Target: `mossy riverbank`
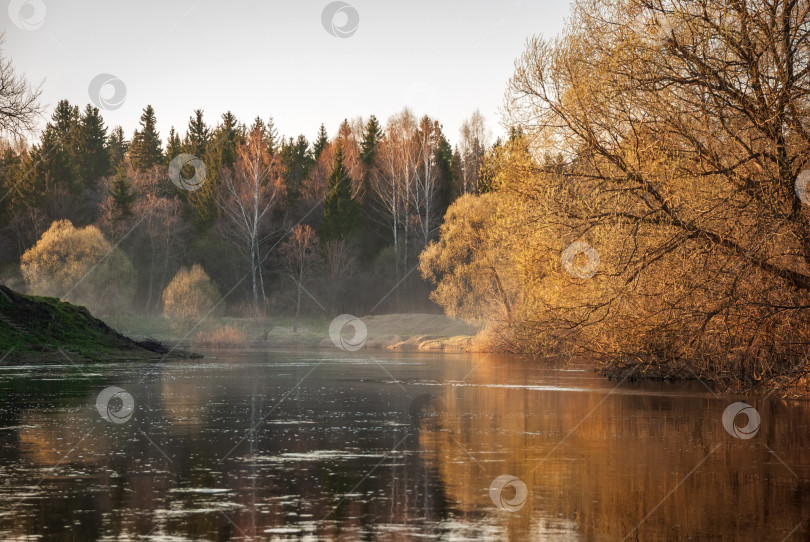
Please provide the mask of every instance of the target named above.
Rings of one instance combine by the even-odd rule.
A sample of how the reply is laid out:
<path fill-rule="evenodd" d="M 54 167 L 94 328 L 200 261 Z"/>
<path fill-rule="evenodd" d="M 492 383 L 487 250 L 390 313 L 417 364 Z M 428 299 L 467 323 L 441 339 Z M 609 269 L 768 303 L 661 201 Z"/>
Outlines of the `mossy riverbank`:
<path fill-rule="evenodd" d="M 161 359 L 169 355 L 173 357 L 187 357 L 192 354 L 180 351 L 170 351 L 158 342 L 150 340 L 133 340 L 114 330 L 101 320 L 91 315 L 87 309 L 55 298 L 23 295 L 0 284 L 0 358 L 4 366 L 32 362 L 72 362 Z"/>

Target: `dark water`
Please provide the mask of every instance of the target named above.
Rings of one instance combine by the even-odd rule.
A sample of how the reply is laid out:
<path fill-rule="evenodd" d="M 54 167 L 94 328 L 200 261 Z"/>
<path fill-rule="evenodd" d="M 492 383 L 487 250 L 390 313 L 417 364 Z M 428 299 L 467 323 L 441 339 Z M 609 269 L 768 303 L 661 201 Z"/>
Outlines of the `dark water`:
<path fill-rule="evenodd" d="M 585 371 L 550 369 L 509 357 L 473 355 L 345 353 L 319 352 L 211 352 L 218 357 L 153 366 L 143 365 L 0 368 L 0 538 L 54 540 L 318 539 L 669 540 L 810 540 L 810 403 L 712 396 L 701 384 L 616 383 Z M 759 430 L 751 438 L 735 438 L 734 427 L 745 425 L 745 413 L 726 431 L 722 412 L 734 401 L 748 402 L 760 416 Z M 756 431 L 754 425 L 736 430 L 743 437 Z"/>

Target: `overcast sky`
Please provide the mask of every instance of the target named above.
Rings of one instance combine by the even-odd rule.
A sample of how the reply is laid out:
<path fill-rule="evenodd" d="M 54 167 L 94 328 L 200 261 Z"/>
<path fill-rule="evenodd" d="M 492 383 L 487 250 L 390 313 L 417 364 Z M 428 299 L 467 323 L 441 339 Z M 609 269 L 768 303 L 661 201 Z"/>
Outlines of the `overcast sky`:
<path fill-rule="evenodd" d="M 376 114 L 383 122 L 407 104 L 418 114 L 430 114 L 441 121 L 452 144 L 457 141 L 460 124 L 478 107 L 487 119 L 495 136 L 501 133 L 499 110 L 515 58 L 523 51 L 527 37 L 536 34 L 550 38 L 559 32 L 569 11 L 569 2 L 557 0 L 488 1 L 478 0 L 351 0 L 342 6 L 326 0 L 265 1 L 259 2 L 188 0 L 5 0 L 6 53 L 33 83 L 44 80 L 42 100 L 49 106 L 47 118 L 58 100 L 65 98 L 82 107 L 90 102 L 91 82 L 100 74 L 110 74 L 120 80 L 117 96 L 113 85 L 102 86 L 101 95 L 109 104 L 101 110 L 108 126 L 122 125 L 130 138 L 144 105 L 153 104 L 164 144 L 171 125 L 183 133 L 194 108 L 204 109 L 207 122 L 213 125 L 228 108 L 242 121 L 273 116 L 280 133 L 286 136 L 304 133 L 311 142 L 321 122 L 334 135 L 342 118 Z"/>

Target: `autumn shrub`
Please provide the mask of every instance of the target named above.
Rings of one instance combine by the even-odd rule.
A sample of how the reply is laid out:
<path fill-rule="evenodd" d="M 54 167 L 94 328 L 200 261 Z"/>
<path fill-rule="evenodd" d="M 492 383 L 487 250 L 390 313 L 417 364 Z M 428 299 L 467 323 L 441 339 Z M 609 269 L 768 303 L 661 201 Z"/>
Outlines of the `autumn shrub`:
<path fill-rule="evenodd" d="M 164 290 L 162 297 L 164 308 L 163 312 L 165 317 L 169 319 L 175 329 L 187 328 L 211 313 L 221 298 L 219 290 L 200 265 L 194 265 L 190 269 L 181 268 Z"/>
<path fill-rule="evenodd" d="M 194 343 L 201 346 L 214 347 L 238 347 L 247 345 L 247 336 L 245 332 L 237 326 L 229 324 L 223 327 L 212 329 L 214 330 L 196 332 Z"/>
<path fill-rule="evenodd" d="M 119 247 L 112 247 L 95 225 L 76 229 L 68 219 L 54 222 L 33 247 L 23 254 L 20 268 L 30 293 L 55 297 L 81 305 L 85 305 L 91 312 L 102 314 L 126 312 L 131 304 L 136 282 L 136 272 L 128 257 Z"/>

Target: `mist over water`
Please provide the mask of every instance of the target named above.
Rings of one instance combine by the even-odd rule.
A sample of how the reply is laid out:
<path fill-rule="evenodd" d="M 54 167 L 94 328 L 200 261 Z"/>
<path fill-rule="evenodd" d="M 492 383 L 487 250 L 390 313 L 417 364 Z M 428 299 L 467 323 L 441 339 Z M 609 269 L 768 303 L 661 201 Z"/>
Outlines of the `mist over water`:
<path fill-rule="evenodd" d="M 612 382 L 576 367 L 544 368 L 508 356 L 377 352 L 374 357 L 321 351 L 211 351 L 207 359 L 154 364 L 4 367 L 0 391 L 0 538 L 39 536 L 52 540 L 201 538 L 214 540 L 283 539 L 407 539 L 412 537 L 556 540 L 681 540 L 694 539 L 779 540 L 798 527 L 807 527 L 810 496 L 805 490 L 810 454 L 807 403 L 770 399 L 753 404 L 762 420 L 753 438 L 735 438 L 723 426 L 722 415 L 734 398 L 714 396 L 698 383 Z M 98 409 L 100 391 L 118 387 L 105 409 Z M 132 412 L 126 410 L 126 393 L 132 397 Z M 509 481 L 498 490 L 496 478 Z"/>

